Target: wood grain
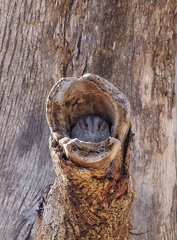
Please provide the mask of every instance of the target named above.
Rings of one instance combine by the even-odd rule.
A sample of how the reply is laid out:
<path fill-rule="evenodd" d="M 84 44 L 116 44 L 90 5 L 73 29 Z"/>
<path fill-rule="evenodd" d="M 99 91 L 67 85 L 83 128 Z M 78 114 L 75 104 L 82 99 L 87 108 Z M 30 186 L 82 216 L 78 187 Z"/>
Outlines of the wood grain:
<path fill-rule="evenodd" d="M 173 0 L 141 1 L 137 0 L 125 1 L 87 1 L 51 0 L 27 1 L 3 0 L 0 4 L 0 23 L 1 27 L 0 42 L 0 66 L 1 138 L 0 152 L 1 170 L 0 178 L 1 184 L 0 199 L 1 203 L 0 216 L 3 220 L 0 224 L 0 232 L 4 239 L 23 239 L 27 238 L 35 216 L 39 198 L 46 186 L 53 181 L 52 166 L 48 149 L 48 142 L 49 132 L 45 117 L 45 102 L 49 91 L 55 82 L 63 76 L 80 76 L 84 73 L 89 72 L 102 76 L 117 86 L 129 98 L 132 108 L 132 130 L 135 135 L 132 156 L 132 175 L 135 183 L 136 199 L 133 209 L 133 224 L 137 232 L 143 232 L 155 225 L 159 226 L 165 222 L 165 226 L 156 231 L 150 231 L 141 238 L 145 240 L 154 239 L 159 240 L 166 239 L 177 240 L 176 206 L 177 201 L 176 170 L 174 112 L 174 84 L 175 30 L 177 2 Z M 133 240 L 138 237 L 132 236 Z"/>

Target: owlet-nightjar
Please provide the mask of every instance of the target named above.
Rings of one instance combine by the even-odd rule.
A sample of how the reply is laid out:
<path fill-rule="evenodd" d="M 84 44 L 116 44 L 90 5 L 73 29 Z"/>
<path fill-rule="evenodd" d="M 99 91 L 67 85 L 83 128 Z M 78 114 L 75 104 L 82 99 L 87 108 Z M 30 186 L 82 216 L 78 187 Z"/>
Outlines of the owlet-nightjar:
<path fill-rule="evenodd" d="M 71 138 L 77 138 L 82 141 L 88 142 L 92 142 L 97 143 L 103 141 L 108 138 L 111 134 L 110 133 L 110 129 L 108 124 L 106 120 L 103 118 L 99 116 L 95 115 L 86 115 L 82 117 L 78 119 L 78 121 L 74 127 L 71 131 Z"/>

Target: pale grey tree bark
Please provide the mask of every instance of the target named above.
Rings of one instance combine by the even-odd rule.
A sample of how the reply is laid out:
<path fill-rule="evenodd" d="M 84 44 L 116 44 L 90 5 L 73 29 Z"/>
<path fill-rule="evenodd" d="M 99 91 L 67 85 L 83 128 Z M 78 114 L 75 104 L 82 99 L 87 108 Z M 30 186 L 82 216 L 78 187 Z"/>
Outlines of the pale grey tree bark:
<path fill-rule="evenodd" d="M 177 4 L 175 0 L 161 1 L 142 1 L 138 0 L 124 1 L 67 1 L 41 0 L 36 2 L 31 0 L 21 1 L 1 0 L 0 6 L 1 14 L 0 54 L 1 68 L 1 144 L 1 172 L 0 176 L 1 186 L 0 196 L 1 204 L 0 215 L 1 219 L 0 232 L 4 239 L 27 239 L 34 220 L 39 199 L 44 188 L 53 181 L 54 177 L 48 147 L 49 132 L 45 117 L 45 103 L 47 95 L 54 83 L 58 81 L 61 77 L 72 76 L 80 77 L 83 73 L 90 72 L 97 74 L 107 79 L 120 89 L 128 98 L 132 107 L 132 130 L 134 134 L 134 145 L 131 158 L 132 166 L 131 170 L 135 185 L 136 197 L 133 208 L 133 226 L 137 227 L 136 232 L 142 232 L 165 223 L 163 226 L 140 237 L 140 239 L 173 240 L 177 238 L 176 210 L 177 199 L 175 141 L 175 103 L 174 88 L 176 41 L 175 25 L 177 20 Z M 132 240 L 139 238 L 132 236 Z"/>

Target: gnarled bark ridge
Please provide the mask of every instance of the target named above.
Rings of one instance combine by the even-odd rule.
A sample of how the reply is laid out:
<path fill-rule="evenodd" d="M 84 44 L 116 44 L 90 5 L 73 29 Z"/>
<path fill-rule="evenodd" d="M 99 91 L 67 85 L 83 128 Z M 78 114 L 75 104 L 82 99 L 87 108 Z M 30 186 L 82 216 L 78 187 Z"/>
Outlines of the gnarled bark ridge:
<path fill-rule="evenodd" d="M 86 74 L 80 78 L 63 78 L 52 88 L 47 101 L 47 119 L 51 131 L 50 146 L 50 150 L 56 176 L 55 183 L 51 188 L 48 194 L 47 199 L 44 203 L 44 212 L 39 214 L 34 225 L 31 236 L 32 239 L 112 239 L 129 239 L 129 231 L 131 228 L 130 210 L 134 196 L 134 192 L 129 170 L 131 140 L 130 123 L 130 106 L 129 102 L 124 95 L 119 90 L 106 80 L 96 75 L 90 74 Z M 105 140 L 97 143 L 89 142 L 85 142 L 78 139 L 71 139 L 71 130 L 81 116 L 88 115 L 97 115 L 103 117 L 109 124 L 111 131 L 110 136 Z"/>

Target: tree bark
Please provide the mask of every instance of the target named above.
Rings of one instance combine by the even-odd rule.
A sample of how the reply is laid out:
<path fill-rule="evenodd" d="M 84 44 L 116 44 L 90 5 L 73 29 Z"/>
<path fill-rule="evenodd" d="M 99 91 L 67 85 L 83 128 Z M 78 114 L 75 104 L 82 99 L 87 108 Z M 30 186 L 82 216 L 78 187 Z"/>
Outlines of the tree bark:
<path fill-rule="evenodd" d="M 131 227 L 131 221 L 130 217 L 131 207 L 134 196 L 134 191 L 131 178 L 129 173 L 131 140 L 130 119 L 130 106 L 129 102 L 123 94 L 111 84 L 104 79 L 92 74 L 86 74 L 80 78 L 62 78 L 51 90 L 47 100 L 47 117 L 51 132 L 50 148 L 56 179 L 54 186 L 51 188 L 45 200 L 42 204 L 44 208 L 38 215 L 31 234 L 30 238 L 35 240 L 40 239 L 68 239 L 72 240 L 79 239 L 97 239 L 128 240 Z M 109 137 L 99 142 L 92 142 L 93 138 L 89 141 L 82 141 L 77 138 L 71 138 L 72 128 L 80 118 L 87 115 L 104 117 L 105 121 L 109 122 L 111 131 Z M 87 126 L 85 130 L 84 125 L 82 121 L 81 129 L 88 135 L 93 128 L 90 127 L 91 122 L 86 121 Z M 94 128 L 94 135 L 99 128 L 99 135 L 103 133 L 96 120 L 93 124 Z"/>
<path fill-rule="evenodd" d="M 138 228 L 133 232 L 142 232 L 148 229 L 156 229 L 145 234 L 141 239 L 168 239 L 173 240 L 177 239 L 176 206 L 177 191 L 176 180 L 175 129 L 174 73 L 175 49 L 175 24 L 177 20 L 177 4 L 175 0 L 161 1 L 142 1 L 138 0 L 124 1 L 53 1 L 12 1 L 1 1 L 1 33 L 0 37 L 1 55 L 1 120 L 2 124 L 1 151 L 1 196 L 2 206 L 0 210 L 1 222 L 1 236 L 5 239 L 26 239 L 29 235 L 30 229 L 34 221 L 36 208 L 43 190 L 48 184 L 53 183 L 52 165 L 49 154 L 47 141 L 49 132 L 45 117 L 45 101 L 48 93 L 55 82 L 62 77 L 71 76 L 79 77 L 88 72 L 100 75 L 111 82 L 126 95 L 132 105 L 132 130 L 134 134 L 134 144 L 131 157 L 132 171 L 135 186 L 136 198 L 133 208 L 133 227 Z M 138 238 L 132 235 L 132 239 Z"/>

